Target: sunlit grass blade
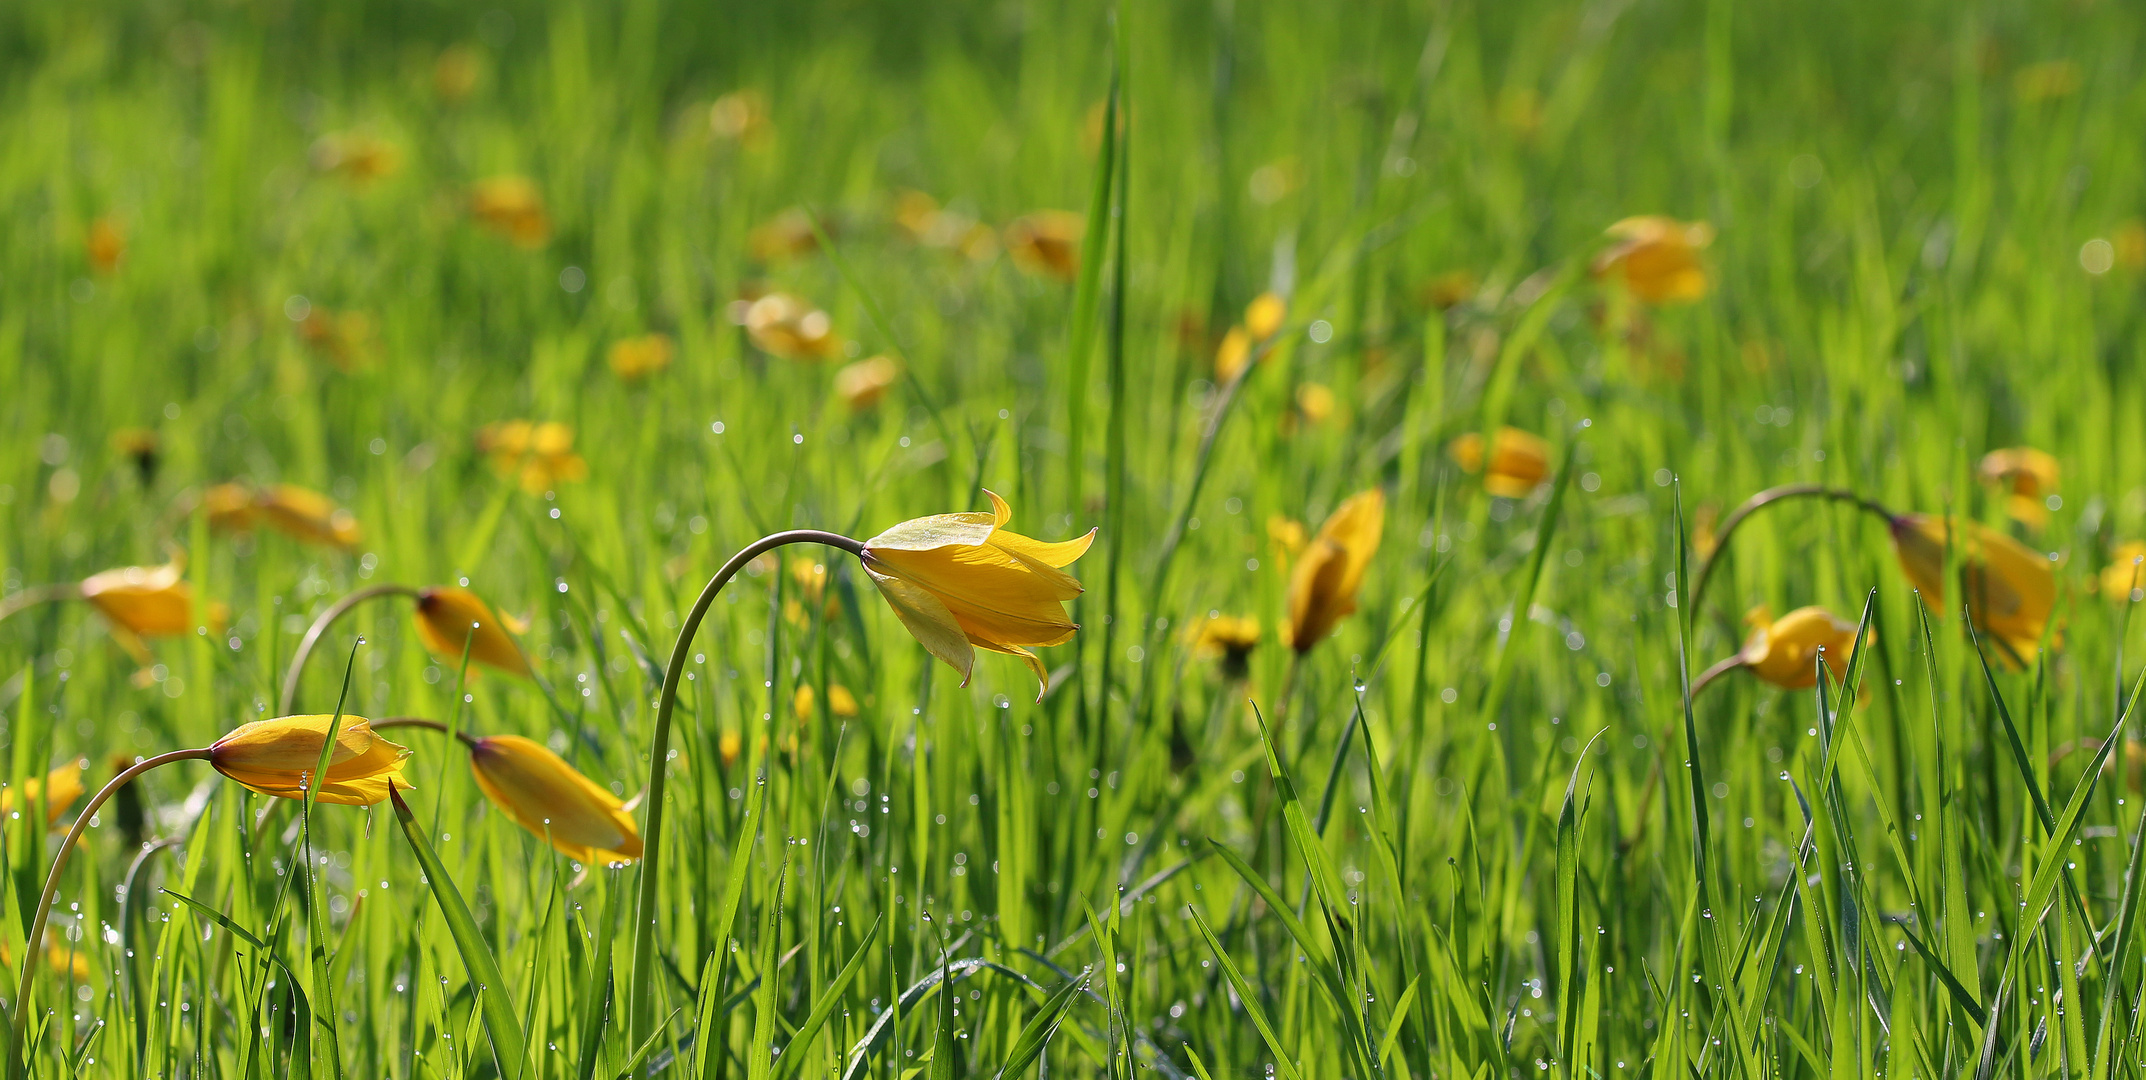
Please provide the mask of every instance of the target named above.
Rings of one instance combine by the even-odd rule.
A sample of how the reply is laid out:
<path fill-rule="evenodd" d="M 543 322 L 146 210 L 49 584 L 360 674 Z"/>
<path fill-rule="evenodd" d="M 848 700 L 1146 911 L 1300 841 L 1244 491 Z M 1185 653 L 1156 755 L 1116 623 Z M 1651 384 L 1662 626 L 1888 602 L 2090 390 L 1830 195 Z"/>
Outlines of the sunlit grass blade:
<path fill-rule="evenodd" d="M 514 1076 L 526 1056 L 526 1043 L 513 1007 L 513 998 L 481 929 L 399 792 L 391 787 L 390 794 L 397 822 L 425 874 L 440 911 L 465 966 L 479 1000 L 494 1058 L 503 1076 Z"/>
<path fill-rule="evenodd" d="M 1196 909 L 1189 909 L 1198 929 L 1245 1011 L 1272 1055 L 1277 1074 L 1287 1080 L 1297 1080 L 1300 1074 L 1288 1051 L 1281 1041 L 1259 1001 L 1259 993 L 1243 976 L 1205 920 Z"/>
<path fill-rule="evenodd" d="M 1084 972 L 1080 977 L 1066 979 L 1028 1020 L 1016 1037 L 1006 1057 L 995 1074 L 996 1080 L 1015 1080 L 1041 1056 L 1066 1017 L 1068 1011 L 1087 989 L 1088 981 Z"/>

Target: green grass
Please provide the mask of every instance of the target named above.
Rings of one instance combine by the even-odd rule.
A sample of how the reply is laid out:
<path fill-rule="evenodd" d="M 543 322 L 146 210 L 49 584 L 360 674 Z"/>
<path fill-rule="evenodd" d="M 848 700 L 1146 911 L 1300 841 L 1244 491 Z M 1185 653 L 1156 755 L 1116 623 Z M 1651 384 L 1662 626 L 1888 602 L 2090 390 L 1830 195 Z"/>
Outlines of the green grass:
<path fill-rule="evenodd" d="M 2125 5 L 1544 3 L 1129 5 L 1126 25 L 1082 4 L 506 5 L 86 2 L 0 8 L 0 593 L 185 553 L 193 589 L 231 607 L 228 630 L 156 642 L 146 678 L 87 604 L 39 604 L 0 623 L 0 738 L 11 783 L 83 757 L 94 789 L 127 757 L 200 746 L 275 709 L 287 663 L 313 616 L 356 588 L 459 581 L 533 625 L 524 642 L 551 692 L 495 672 L 468 686 L 418 642 L 403 599 L 367 602 L 329 633 L 299 690 L 300 711 L 330 710 L 358 635 L 347 711 L 536 737 L 622 797 L 646 786 L 661 666 L 701 585 L 737 549 L 779 528 L 868 536 L 902 519 L 1010 501 L 1017 529 L 1048 540 L 1103 526 L 1048 697 L 1014 660 L 984 653 L 966 689 L 906 634 L 851 557 L 819 547 L 834 604 L 798 604 L 799 582 L 756 563 L 719 597 L 692 648 L 671 733 L 651 963 L 634 963 L 638 868 L 578 868 L 486 804 L 451 739 L 412 729 L 409 808 L 279 810 L 193 761 L 162 767 L 103 807 L 66 873 L 51 922 L 88 974 L 39 971 L 26 1061 L 30 1076 L 1024 1077 L 2135 1076 L 2146 1072 L 2136 773 L 2058 751 L 2123 726 L 2139 672 L 2125 607 L 2089 590 L 2117 543 L 2146 537 L 2142 295 L 2141 17 Z M 1848 505 L 1785 502 L 1746 523 L 1698 610 L 1673 605 L 1700 561 L 1680 540 L 1760 489 L 1798 481 L 1844 487 L 1903 511 L 1964 513 L 2056 554 L 2061 641 L 2035 669 L 1984 672 L 1957 612 L 1921 610 L 1877 522 Z M 1355 613 L 1296 667 L 1278 637 L 1288 590 L 1270 518 L 1317 523 L 1348 494 L 1385 489 L 1386 528 Z M 1684 677 L 1732 653 L 1752 605 L 1825 605 L 1873 632 L 1846 685 L 1787 692 L 1735 674 L 1685 704 Z M 1125 208 L 1093 222 L 1077 282 L 910 243 L 892 221 L 904 188 L 999 226 L 1035 209 Z M 1643 310 L 1585 273 L 1611 221 L 1648 212 L 1713 223 L 1712 291 L 1696 305 Z M 217 533 L 185 509 L 205 486 L 239 477 L 330 492 L 367 530 L 355 552 Z M 1491 500 L 1443 454 L 1450 438 L 1510 423 L 1546 436 L 1560 474 L 1525 500 Z M 771 287 L 816 300 L 852 349 L 824 363 L 769 357 L 728 316 L 740 294 Z M 589 476 L 529 495 L 475 448 L 481 426 L 514 417 L 571 424 Z M 2057 455 L 2063 499 L 2041 531 L 2022 532 L 1972 470 L 1984 451 L 2025 444 Z M 6 821 L 0 940 L 15 963 L 58 836 L 25 824 Z M 1291 293 L 1288 327 L 1232 396 L 1212 382 L 1213 343 L 1267 287 Z M 469 185 L 505 173 L 533 179 L 552 219 L 548 243 L 525 250 L 470 221 Z M 1267 631 L 1242 684 L 1190 650 L 1185 631 L 1211 611 L 1259 616 Z M 355 130 L 394 145 L 400 168 L 366 184 L 312 168 L 316 140 Z M 837 248 L 760 265 L 749 230 L 797 205 L 821 215 Z M 899 352 L 912 376 L 854 415 L 832 390 L 840 363 Z M 605 366 L 610 342 L 654 330 L 678 343 L 670 370 L 628 386 Z M 765 95 L 768 130 L 742 145 L 711 134 L 708 103 L 740 88 Z M 370 320 L 349 371 L 299 332 L 306 308 Z M 451 46 L 478 57 L 479 81 L 460 102 L 435 93 L 435 62 Z M 1119 72 L 1128 140 L 1106 156 L 1088 132 Z M 111 446 L 125 427 L 161 436 L 153 478 Z M 85 245 L 99 218 L 125 234 L 117 268 L 94 268 Z M 1480 286 L 1450 311 L 1426 303 L 1426 286 L 1461 271 Z M 1334 392 L 1331 417 L 1295 414 L 1303 384 Z M 854 691 L 858 717 L 832 715 L 830 686 Z"/>

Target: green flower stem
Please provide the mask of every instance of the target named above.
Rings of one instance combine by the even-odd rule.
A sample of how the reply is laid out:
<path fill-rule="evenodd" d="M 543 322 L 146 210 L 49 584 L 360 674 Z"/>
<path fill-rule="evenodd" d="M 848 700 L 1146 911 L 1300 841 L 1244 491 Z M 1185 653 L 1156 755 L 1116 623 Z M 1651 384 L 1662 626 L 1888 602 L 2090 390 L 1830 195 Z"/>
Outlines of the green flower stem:
<path fill-rule="evenodd" d="M 289 665 L 280 695 L 277 716 L 291 716 L 300 679 L 310 654 L 330 627 L 349 611 L 366 601 L 385 596 L 400 596 L 416 599 L 421 595 L 416 588 L 397 584 L 386 584 L 358 590 L 339 599 L 320 614 L 308 629 L 298 646 Z"/>
<path fill-rule="evenodd" d="M 370 727 L 374 732 L 396 728 L 420 728 L 445 734 L 453 734 L 466 745 L 474 747 L 478 738 L 464 731 L 458 731 L 439 721 L 417 717 L 392 717 L 370 722 Z"/>
<path fill-rule="evenodd" d="M 26 1029 L 28 1003 L 35 974 L 39 967 L 39 952 L 51 905 L 55 899 L 61 876 L 71 853 L 101 805 L 134 778 L 157 767 L 180 761 L 209 759 L 210 751 L 204 748 L 173 751 L 140 761 L 120 773 L 99 790 L 79 814 L 56 853 L 26 937 L 17 992 L 12 1003 L 9 1043 L 9 1062 L 19 1063 L 20 1044 Z"/>
<path fill-rule="evenodd" d="M 73 583 L 30 587 L 0 603 L 0 622 L 24 610 L 40 604 L 82 598 L 80 585 Z"/>
<path fill-rule="evenodd" d="M 1881 504 L 1850 491 L 1813 484 L 1782 485 L 1763 490 L 1753 495 L 1733 510 L 1720 526 L 1714 548 L 1700 568 L 1692 587 L 1691 610 L 1697 612 L 1715 568 L 1721 561 L 1737 528 L 1755 512 L 1769 505 L 1789 499 L 1816 497 L 1838 502 L 1850 503 L 1891 523 L 1897 516 Z"/>
<path fill-rule="evenodd" d="M 644 1037 L 653 1025 L 651 997 L 657 975 L 654 957 L 664 801 L 668 745 L 677 692 L 696 632 L 717 595 L 739 571 L 760 555 L 775 548 L 795 543 L 818 543 L 862 557 L 863 542 L 839 534 L 817 530 L 790 530 L 767 535 L 740 550 L 709 579 L 681 626 L 663 679 L 649 753 L 649 778 L 645 790 L 646 817 L 642 830 L 644 849 L 635 917 L 633 961 L 626 1016 L 629 1045 Z"/>

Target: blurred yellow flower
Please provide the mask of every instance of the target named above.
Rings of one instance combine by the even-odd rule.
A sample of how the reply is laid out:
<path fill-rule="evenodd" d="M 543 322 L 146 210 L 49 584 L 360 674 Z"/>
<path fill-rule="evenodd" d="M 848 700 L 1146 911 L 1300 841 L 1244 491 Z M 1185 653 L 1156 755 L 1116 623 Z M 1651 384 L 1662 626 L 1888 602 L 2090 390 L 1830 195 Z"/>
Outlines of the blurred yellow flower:
<path fill-rule="evenodd" d="M 209 762 L 219 773 L 263 795 L 302 800 L 309 786 L 316 787 L 318 802 L 348 805 L 372 805 L 386 800 L 391 780 L 399 789 L 411 789 L 402 774 L 409 750 L 374 734 L 367 718 L 345 714 L 340 719 L 329 767 L 316 785 L 313 774 L 333 716 L 313 714 L 253 721 L 230 732 L 209 747 Z"/>
<path fill-rule="evenodd" d="M 1817 685 L 1815 662 L 1821 651 L 1835 679 L 1843 678 L 1855 646 L 1858 624 L 1839 618 L 1823 607 L 1809 606 L 1797 609 L 1776 620 L 1768 608 L 1762 605 L 1748 611 L 1744 622 L 1753 629 L 1739 655 L 1743 665 L 1763 680 L 1786 689 L 1804 689 Z"/>
<path fill-rule="evenodd" d="M 756 90 L 744 89 L 721 95 L 709 106 L 708 119 L 711 133 L 718 138 L 747 144 L 758 143 L 771 129 L 768 114 L 768 104 L 765 96 Z"/>
<path fill-rule="evenodd" d="M 214 485 L 205 490 L 199 504 L 206 515 L 211 528 L 220 532 L 242 532 L 252 529 L 254 522 L 254 497 L 250 486 L 234 481 Z"/>
<path fill-rule="evenodd" d="M 45 799 L 47 826 L 55 825 L 66 816 L 66 812 L 86 790 L 82 780 L 84 769 L 81 760 L 73 760 L 54 768 L 42 779 L 34 777 L 25 779 L 18 787 L 0 791 L 0 819 L 18 811 L 36 806 L 42 794 Z"/>
<path fill-rule="evenodd" d="M 125 256 L 127 245 L 125 236 L 117 219 L 110 216 L 103 216 L 94 220 L 90 225 L 85 243 L 85 250 L 91 268 L 102 275 L 116 271 Z"/>
<path fill-rule="evenodd" d="M 467 640 L 470 661 L 527 679 L 533 672 L 515 636 L 527 632 L 525 623 L 501 614 L 471 590 L 454 586 L 437 586 L 419 590 L 414 618 L 420 639 L 428 650 L 448 663 L 459 663 Z"/>
<path fill-rule="evenodd" d="M 470 212 L 481 224 L 520 247 L 531 250 L 544 246 L 550 238 L 552 225 L 542 197 L 533 181 L 519 175 L 501 175 L 481 180 L 472 186 L 469 198 Z"/>
<path fill-rule="evenodd" d="M 81 595 L 117 627 L 142 637 L 177 636 L 194 629 L 192 586 L 184 580 L 182 565 L 176 561 L 152 568 L 133 566 L 99 572 L 85 579 L 80 586 Z"/>
<path fill-rule="evenodd" d="M 282 532 L 297 539 L 349 548 L 355 547 L 363 538 L 362 530 L 351 512 L 338 506 L 323 494 L 293 484 L 275 484 L 262 489 L 254 495 L 254 511 L 257 519 Z"/>
<path fill-rule="evenodd" d="M 1039 210 L 1019 218 L 1005 227 L 1003 239 L 1005 248 L 1015 265 L 1026 272 L 1070 282 L 1078 275 L 1080 261 L 1080 251 L 1085 225 L 1084 219 L 1080 214 L 1059 210 Z"/>
<path fill-rule="evenodd" d="M 2112 554 L 2109 564 L 2103 569 L 2098 579 L 2099 589 L 2105 597 L 2121 602 L 2139 600 L 2146 589 L 2146 542 L 2132 541 L 2118 546 Z"/>
<path fill-rule="evenodd" d="M 159 466 L 161 441 L 158 433 L 148 428 L 120 428 L 112 433 L 109 442 L 112 450 L 133 463 L 143 485 L 153 484 Z"/>
<path fill-rule="evenodd" d="M 1902 570 L 1922 595 L 1926 604 L 1941 615 L 1947 613 L 1944 573 L 1947 536 L 1955 549 L 1967 595 L 1967 610 L 1974 625 L 1999 640 L 1998 658 L 2016 667 L 2033 662 L 2056 602 L 2056 584 L 2051 562 L 2046 556 L 1997 531 L 1975 522 L 1909 513 L 1892 519 L 1890 531 Z"/>
<path fill-rule="evenodd" d="M 2115 264 L 2123 269 L 2135 271 L 2146 268 L 2146 224 L 2134 219 L 2118 224 L 2112 232 L 2113 252 Z"/>
<path fill-rule="evenodd" d="M 1453 270 L 1439 275 L 1422 287 L 1421 296 L 1426 303 L 1442 311 L 1448 310 L 1465 302 L 1475 295 L 1481 285 L 1475 275 L 1468 270 Z"/>
<path fill-rule="evenodd" d="M 668 335 L 661 333 L 650 333 L 616 340 L 608 349 L 607 362 L 614 375 L 625 381 L 635 381 L 665 370 L 670 366 L 675 352 L 674 342 Z"/>
<path fill-rule="evenodd" d="M 1484 470 L 1481 434 L 1474 432 L 1462 434 L 1448 444 L 1447 453 L 1464 471 L 1471 474 L 1484 472 L 1484 489 L 1494 496 L 1516 499 L 1529 495 L 1550 474 L 1549 449 L 1547 442 L 1537 435 L 1509 426 L 1500 428 L 1493 436 L 1491 457 L 1488 470 Z"/>
<path fill-rule="evenodd" d="M 1228 331 L 1217 348 L 1214 364 L 1217 381 L 1227 382 L 1236 377 L 1250 361 L 1254 347 L 1264 342 L 1278 332 L 1286 319 L 1287 302 L 1272 291 L 1258 295 L 1247 307 L 1243 322 Z"/>
<path fill-rule="evenodd" d="M 911 240 L 923 246 L 954 251 L 978 261 L 988 258 L 997 251 L 997 234 L 970 215 L 941 208 L 936 200 L 925 192 L 905 190 L 897 194 L 894 215 L 895 222 Z"/>
<path fill-rule="evenodd" d="M 1984 483 L 2007 490 L 2006 511 L 2011 518 L 2032 528 L 2039 528 L 2045 524 L 2048 516 L 2047 498 L 2058 491 L 2060 476 L 2059 464 L 2051 454 L 2029 447 L 2017 447 L 1990 451 L 1978 464 L 1978 475 Z"/>
<path fill-rule="evenodd" d="M 875 405 L 900 378 L 901 369 L 898 363 L 887 356 L 879 355 L 844 366 L 835 374 L 834 391 L 853 411 L 860 411 Z"/>
<path fill-rule="evenodd" d="M 1385 499 L 1382 490 L 1373 488 L 1348 497 L 1333 511 L 1292 569 L 1288 592 L 1287 643 L 1300 654 L 1309 651 L 1331 633 L 1337 622 L 1356 610 L 1357 596 L 1364 572 L 1381 543 Z"/>
<path fill-rule="evenodd" d="M 1269 517 L 1266 523 L 1266 531 L 1277 561 L 1284 563 L 1301 552 L 1310 538 L 1307 529 L 1302 522 L 1277 514 Z"/>
<path fill-rule="evenodd" d="M 310 164 L 317 172 L 336 174 L 355 183 L 361 184 L 393 175 L 400 167 L 402 156 L 398 146 L 376 135 L 360 131 L 324 134 L 312 144 L 308 155 Z"/>
<path fill-rule="evenodd" d="M 2077 63 L 2068 59 L 2057 59 L 2022 66 L 2014 75 L 2013 86 L 2015 94 L 2022 103 L 2032 104 L 2069 96 L 2077 91 L 2082 84 L 2082 71 Z"/>
<path fill-rule="evenodd" d="M 1227 616 L 1216 613 L 1192 626 L 1190 633 L 1195 653 L 1204 658 L 1219 660 L 1224 674 L 1231 679 L 1242 679 L 1248 672 L 1250 655 L 1262 637 L 1262 625 L 1254 616 Z"/>
<path fill-rule="evenodd" d="M 476 440 L 477 449 L 488 456 L 496 474 L 517 478 L 522 489 L 529 494 L 541 494 L 564 482 L 575 482 L 587 477 L 586 461 L 573 451 L 574 433 L 571 427 L 555 421 L 538 423 L 517 419 L 489 424 L 479 430 Z"/>
<path fill-rule="evenodd" d="M 555 850 L 590 867 L 639 859 L 644 849 L 632 818 L 617 797 L 576 770 L 544 745 L 518 735 L 499 735 L 469 739 L 471 770 L 485 796 L 524 829 L 546 840 Z"/>
<path fill-rule="evenodd" d="M 1299 386 L 1296 392 L 1294 416 L 1301 417 L 1305 423 L 1316 426 L 1323 423 L 1331 417 L 1336 410 L 1337 398 L 1332 389 L 1320 383 L 1306 383 Z"/>
<path fill-rule="evenodd" d="M 811 217 L 801 208 L 792 207 L 781 212 L 773 218 L 752 229 L 748 235 L 748 248 L 754 260 L 765 263 L 809 253 L 817 249 L 818 241 Z"/>
<path fill-rule="evenodd" d="M 903 522 L 864 543 L 862 564 L 907 629 L 931 652 L 962 673 L 965 686 L 974 665 L 973 646 L 1021 657 L 1039 679 L 1039 701 L 1047 684 L 1047 669 L 1028 647 L 1056 645 L 1070 639 L 1078 627 L 1068 620 L 1062 604 L 1083 592 L 1079 581 L 1061 570 L 1087 552 L 1096 531 L 1068 541 L 1047 544 L 1008 530 L 1011 510 L 1001 497 L 988 491 L 994 512 L 942 514 Z"/>
<path fill-rule="evenodd" d="M 721 733 L 718 743 L 718 754 L 723 768 L 727 769 L 734 765 L 743 748 L 743 739 L 737 731 L 726 730 Z"/>
<path fill-rule="evenodd" d="M 433 66 L 432 79 L 434 92 L 442 101 L 452 104 L 465 100 L 475 89 L 482 76 L 483 64 L 477 51 L 467 46 L 449 46 L 440 53 Z"/>
<path fill-rule="evenodd" d="M 375 329 L 372 317 L 362 312 L 335 313 L 320 307 L 313 307 L 297 325 L 297 331 L 303 340 L 342 371 L 349 372 L 367 366 L 372 358 Z"/>
<path fill-rule="evenodd" d="M 1641 216 L 1619 220 L 1604 232 L 1615 242 L 1593 260 L 1592 271 L 1596 277 L 1616 276 L 1635 297 L 1652 304 L 1692 302 L 1705 297 L 1711 282 L 1698 254 L 1713 241 L 1713 227 L 1705 222 L 1686 223 L 1664 216 Z"/>
<path fill-rule="evenodd" d="M 830 316 L 803 299 L 785 292 L 773 292 L 754 300 L 745 311 L 743 323 L 753 344 L 765 352 L 782 359 L 795 360 L 820 359 L 833 354 L 840 346 L 840 340 L 833 334 Z"/>
<path fill-rule="evenodd" d="M 854 695 L 845 687 L 840 684 L 830 684 L 828 689 L 829 709 L 831 714 L 839 718 L 852 718 L 858 715 L 859 707 Z M 793 699 L 794 712 L 798 720 L 802 722 L 813 719 L 818 694 L 810 684 L 799 684 Z"/>

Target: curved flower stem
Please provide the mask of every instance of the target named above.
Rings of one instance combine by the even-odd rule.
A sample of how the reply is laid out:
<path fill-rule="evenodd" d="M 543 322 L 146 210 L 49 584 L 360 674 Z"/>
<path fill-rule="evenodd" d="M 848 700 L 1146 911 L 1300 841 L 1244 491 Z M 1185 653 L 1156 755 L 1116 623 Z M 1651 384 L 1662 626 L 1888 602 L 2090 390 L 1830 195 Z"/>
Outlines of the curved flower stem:
<path fill-rule="evenodd" d="M 420 728 L 445 734 L 451 733 L 467 746 L 475 747 L 477 738 L 464 731 L 457 731 L 438 721 L 419 717 L 392 717 L 373 721 L 369 727 L 374 731 L 403 727 Z"/>
<path fill-rule="evenodd" d="M 26 1028 L 26 1013 L 34 976 L 39 966 L 36 960 L 51 906 L 56 896 L 61 876 L 70 855 L 94 815 L 104 802 L 137 776 L 157 767 L 179 761 L 209 759 L 211 750 L 205 748 L 173 751 L 143 760 L 119 773 L 94 796 L 79 814 L 55 855 L 25 940 L 25 951 L 18 989 L 13 1001 L 9 1043 L 9 1061 L 19 1058 L 20 1041 Z"/>
<path fill-rule="evenodd" d="M 82 598 L 80 585 L 73 583 L 67 583 L 32 587 L 26 589 L 0 603 L 0 622 L 21 611 L 40 604 Z"/>
<path fill-rule="evenodd" d="M 1740 652 L 1714 664 L 1696 676 L 1691 687 L 1691 693 L 1694 698 L 1708 685 L 1732 671 L 1745 665 L 1746 661 Z"/>
<path fill-rule="evenodd" d="M 763 537 L 734 554 L 706 584 L 681 626 L 662 683 L 649 753 L 650 764 L 645 803 L 648 809 L 642 832 L 644 849 L 635 917 L 633 960 L 626 1016 L 628 1035 L 653 1027 L 650 999 L 656 975 L 653 958 L 661 856 L 661 833 L 669 736 L 677 693 L 695 634 L 717 595 L 739 571 L 760 555 L 777 547 L 798 543 L 820 543 L 862 557 L 863 543 L 847 536 L 818 530 L 788 530 Z"/>
<path fill-rule="evenodd" d="M 1720 526 L 1714 548 L 1700 568 L 1692 588 L 1691 604 L 1693 612 L 1699 611 L 1707 585 L 1716 566 L 1721 560 L 1735 531 L 1744 520 L 1763 507 L 1788 499 L 1812 497 L 1853 504 L 1892 523 L 1896 516 L 1881 504 L 1851 491 L 1814 484 L 1794 484 L 1766 489 L 1754 494 L 1733 510 Z"/>
<path fill-rule="evenodd" d="M 287 671 L 279 700 L 278 716 L 291 715 L 300 678 L 309 655 L 329 628 L 345 614 L 360 604 L 382 596 L 402 596 L 415 599 L 420 595 L 416 588 L 398 584 L 386 584 L 358 590 L 341 598 L 320 614 L 308 629 L 297 648 Z"/>

